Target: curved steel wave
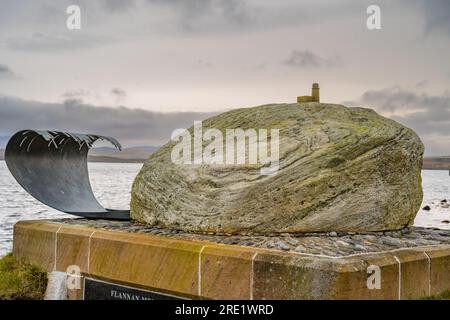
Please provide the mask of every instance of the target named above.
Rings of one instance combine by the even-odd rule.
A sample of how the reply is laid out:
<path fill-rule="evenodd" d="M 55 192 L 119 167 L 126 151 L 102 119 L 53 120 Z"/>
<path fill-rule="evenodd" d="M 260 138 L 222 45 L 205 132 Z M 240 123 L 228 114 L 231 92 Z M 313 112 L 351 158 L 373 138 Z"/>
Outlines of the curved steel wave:
<path fill-rule="evenodd" d="M 88 151 L 96 140 L 108 141 L 121 151 L 121 144 L 114 138 L 97 135 L 52 131 L 23 130 L 14 134 L 8 143 L 5 152 L 5 160 L 10 171 L 19 184 L 31 195 L 41 202 L 57 210 L 70 214 L 87 218 L 98 219 L 130 220 L 130 210 L 118 210 L 106 209 L 98 202 L 93 193 L 89 179 L 87 160 Z"/>

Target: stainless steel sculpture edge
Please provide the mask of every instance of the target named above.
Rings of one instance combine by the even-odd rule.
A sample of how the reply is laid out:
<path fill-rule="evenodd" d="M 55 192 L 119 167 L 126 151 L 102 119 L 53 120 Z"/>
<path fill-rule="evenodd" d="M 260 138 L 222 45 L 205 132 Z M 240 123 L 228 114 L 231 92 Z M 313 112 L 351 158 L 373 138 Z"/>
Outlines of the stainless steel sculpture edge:
<path fill-rule="evenodd" d="M 13 135 L 7 145 L 5 152 L 5 160 L 9 170 L 17 181 L 28 193 L 41 202 L 57 210 L 74 215 L 92 219 L 130 220 L 130 210 L 114 210 L 104 208 L 94 196 L 89 179 L 87 160 L 89 150 L 95 141 L 102 140 L 108 141 L 117 149 L 121 150 L 121 145 L 116 139 L 105 136 L 54 131 L 23 130 Z"/>

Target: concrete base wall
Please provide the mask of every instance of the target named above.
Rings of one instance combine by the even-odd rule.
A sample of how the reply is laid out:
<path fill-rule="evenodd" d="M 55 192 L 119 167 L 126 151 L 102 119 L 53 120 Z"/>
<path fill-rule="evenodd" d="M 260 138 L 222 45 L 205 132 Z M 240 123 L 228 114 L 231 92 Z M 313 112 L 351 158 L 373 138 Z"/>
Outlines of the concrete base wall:
<path fill-rule="evenodd" d="M 343 257 L 333 257 L 287 252 L 276 250 L 219 244 L 203 241 L 183 240 L 166 237 L 100 229 L 48 221 L 21 221 L 15 225 L 13 253 L 16 258 L 25 259 L 47 270 L 67 271 L 72 265 L 78 267 L 82 276 L 183 297 L 197 299 L 414 299 L 450 290 L 450 245 L 439 245 L 360 254 Z M 369 266 L 379 268 L 380 289 L 369 289 L 367 283 L 372 273 L 367 271 Z M 69 299 L 83 299 L 83 289 L 69 290 Z"/>

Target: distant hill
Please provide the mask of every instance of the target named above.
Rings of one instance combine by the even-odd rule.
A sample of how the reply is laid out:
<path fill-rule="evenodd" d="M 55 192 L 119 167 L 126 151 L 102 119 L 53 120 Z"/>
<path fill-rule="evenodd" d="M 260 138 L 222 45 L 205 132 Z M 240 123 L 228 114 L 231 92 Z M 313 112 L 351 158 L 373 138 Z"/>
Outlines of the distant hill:
<path fill-rule="evenodd" d="M 110 147 L 104 147 L 94 148 L 89 151 L 88 161 L 93 162 L 102 162 L 141 163 L 148 159 L 151 154 L 156 151 L 160 147 L 148 146 L 143 146 L 141 147 L 134 147 L 126 148 L 121 151 Z M 424 157 L 422 169 L 435 170 L 450 170 L 450 155 L 445 157 Z M 4 150 L 0 148 L 0 160 L 4 160 Z"/>
<path fill-rule="evenodd" d="M 135 147 L 125 148 L 121 151 L 111 147 L 104 147 L 92 148 L 89 152 L 90 157 L 97 157 L 101 156 L 104 157 L 111 157 L 121 159 L 137 159 L 146 160 L 154 152 L 158 149 L 158 147 L 150 146 L 141 146 Z"/>
<path fill-rule="evenodd" d="M 135 148 L 124 149 L 122 152 L 118 152 L 113 153 L 109 150 L 98 150 L 92 149 L 90 152 L 89 161 L 94 162 L 134 162 L 139 163 L 143 162 L 147 159 L 149 155 L 159 148 L 153 147 L 141 147 L 144 148 L 153 148 L 150 150 L 134 150 Z M 431 170 L 450 170 L 450 157 L 425 157 L 423 160 L 423 164 L 422 169 Z M 0 157 L 1 160 L 1 154 Z"/>
<path fill-rule="evenodd" d="M 423 164 L 422 168 L 424 169 L 435 170 L 450 170 L 450 156 L 445 156 L 447 157 L 425 157 L 423 160 Z"/>
<path fill-rule="evenodd" d="M 89 151 L 88 161 L 93 162 L 118 162 L 141 163 L 148 159 L 149 156 L 158 149 L 158 147 L 148 146 L 144 146 L 140 147 L 134 147 L 126 148 L 121 151 L 113 148 L 108 147 L 104 147 L 94 148 Z M 0 160 L 4 160 L 4 150 L 0 148 Z"/>
<path fill-rule="evenodd" d="M 142 163 L 147 159 L 122 159 L 117 157 L 99 156 L 88 156 L 88 162 L 96 162 L 115 163 Z"/>
<path fill-rule="evenodd" d="M 0 136 L 0 149 L 4 149 L 6 147 L 7 143 L 8 142 L 10 137 L 4 136 Z"/>
<path fill-rule="evenodd" d="M 89 151 L 88 161 L 92 162 L 126 162 L 139 163 L 144 162 L 147 158 L 160 147 L 148 146 L 141 146 L 139 147 L 134 147 L 126 148 L 121 151 L 111 147 L 105 147 L 94 148 Z"/>

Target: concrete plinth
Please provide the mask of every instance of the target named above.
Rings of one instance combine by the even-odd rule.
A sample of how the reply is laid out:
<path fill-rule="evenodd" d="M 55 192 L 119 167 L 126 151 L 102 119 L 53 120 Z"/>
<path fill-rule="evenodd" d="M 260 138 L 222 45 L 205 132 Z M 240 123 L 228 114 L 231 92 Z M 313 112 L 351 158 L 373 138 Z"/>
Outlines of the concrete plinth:
<path fill-rule="evenodd" d="M 419 246 L 335 256 L 292 252 L 258 247 L 223 244 L 207 240 L 190 240 L 178 237 L 108 229 L 101 226 L 87 226 L 74 220 L 69 223 L 64 221 L 21 221 L 15 225 L 13 254 L 17 258 L 25 259 L 49 271 L 65 271 L 79 268 L 82 277 L 144 290 L 164 295 L 193 299 L 413 299 L 439 293 L 450 289 L 450 245 L 444 241 L 434 240 L 433 245 Z M 83 299 L 83 280 L 79 287 L 69 291 L 69 299 Z M 379 289 L 373 288 L 374 278 L 379 276 Z"/>

